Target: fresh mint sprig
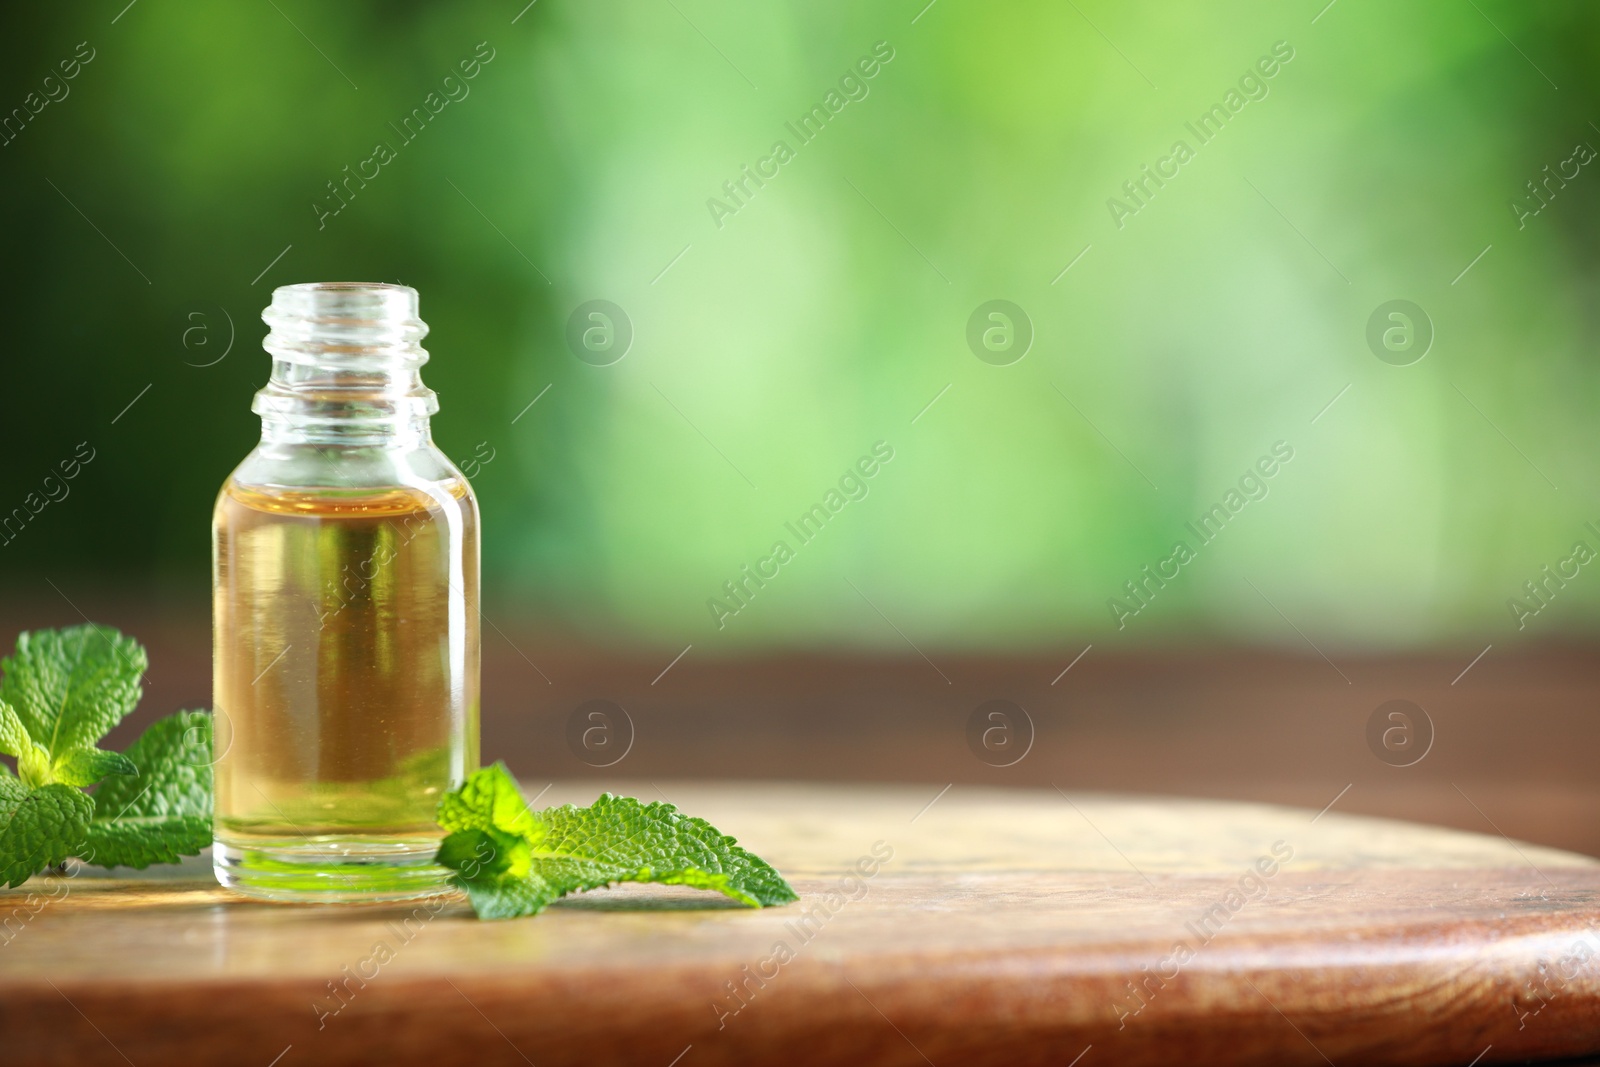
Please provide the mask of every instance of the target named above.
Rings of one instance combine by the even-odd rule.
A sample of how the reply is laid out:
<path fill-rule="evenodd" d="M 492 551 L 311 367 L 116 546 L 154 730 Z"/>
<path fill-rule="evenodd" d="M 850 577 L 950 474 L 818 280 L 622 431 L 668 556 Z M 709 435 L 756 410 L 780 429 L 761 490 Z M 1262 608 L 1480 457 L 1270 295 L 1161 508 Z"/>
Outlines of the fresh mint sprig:
<path fill-rule="evenodd" d="M 777 871 L 704 820 L 679 813 L 673 805 L 604 794 L 590 807 L 559 806 L 532 813 L 525 803 L 516 782 L 501 762 L 471 774 L 460 788 L 442 798 L 437 819 L 447 833 L 436 861 L 456 872 L 451 882 L 466 892 L 479 919 L 496 919 L 533 915 L 564 894 L 626 881 L 684 885 L 716 891 L 750 907 L 780 905 L 799 898 Z"/>
<path fill-rule="evenodd" d="M 137 775 L 105 780 L 94 793 L 95 813 L 88 826 L 84 858 L 102 867 L 125 866 L 141 869 L 154 863 L 176 863 L 183 855 L 195 855 L 212 843 L 211 714 L 200 711 L 182 711 L 153 722 L 124 753 L 139 770 Z"/>
<path fill-rule="evenodd" d="M 137 642 L 107 627 L 88 625 L 21 633 L 13 655 L 0 662 L 0 753 L 17 759 L 17 776 L 0 763 L 0 882 L 11 887 L 73 855 L 100 866 L 142 867 L 197 853 L 211 842 L 211 717 L 205 712 L 181 712 L 154 722 L 124 754 L 98 748 L 98 742 L 137 705 L 148 656 Z M 92 795 L 82 788 L 100 783 Z"/>

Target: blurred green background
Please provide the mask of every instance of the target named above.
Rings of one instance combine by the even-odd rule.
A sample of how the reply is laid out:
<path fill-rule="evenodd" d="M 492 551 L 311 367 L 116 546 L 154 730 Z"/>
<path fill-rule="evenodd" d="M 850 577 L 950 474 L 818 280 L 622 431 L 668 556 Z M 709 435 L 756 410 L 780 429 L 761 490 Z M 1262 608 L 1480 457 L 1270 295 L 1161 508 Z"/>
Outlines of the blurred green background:
<path fill-rule="evenodd" d="M 441 446 L 472 473 L 485 516 L 485 571 L 492 602 L 595 640 L 691 642 L 708 652 L 783 646 L 1029 648 L 1192 638 L 1382 648 L 1592 633 L 1600 613 L 1600 568 L 1583 567 L 1521 623 L 1507 602 L 1584 542 L 1600 550 L 1595 407 L 1600 166 L 1576 163 L 1576 145 L 1599 146 L 1600 8 L 1577 2 L 1012 3 L 736 4 L 704 0 L 435 4 L 109 2 L 10 6 L 0 17 L 0 261 L 6 378 L 0 393 L 0 510 L 25 509 L 0 550 L 9 595 L 51 594 L 42 579 L 204 597 L 213 494 L 259 433 L 249 400 L 268 372 L 259 316 L 274 285 L 313 280 L 402 281 L 421 290 Z M 624 359 L 604 367 L 579 359 L 565 340 L 573 309 L 598 298 L 623 308 L 634 336 Z M 1425 358 L 1397 367 L 1368 348 L 1368 318 L 1396 298 L 1420 305 L 1435 333 Z M 1022 308 L 1034 336 L 1023 359 L 995 366 L 968 347 L 968 318 L 996 298 Z M 881 440 L 894 454 L 809 545 L 785 531 Z M 1294 454 L 1209 545 L 1186 530 L 1281 440 Z M 1197 554 L 1123 629 L 1108 602 L 1181 539 Z M 707 602 L 783 539 L 795 557 L 720 629 Z M 1188 129 L 1277 46 L 1292 53 L 1206 144 Z M 315 206 L 382 141 L 395 157 L 320 226 Z M 805 144 L 790 128 L 875 49 L 893 58 L 845 85 L 823 131 Z M 1140 206 L 1123 192 L 1181 139 L 1195 154 Z M 793 156 L 739 205 L 722 190 L 780 141 Z M 94 453 L 63 498 L 33 511 L 49 474 L 85 440 Z M 450 98 L 409 144 L 396 128 L 432 95 Z M 1571 167 L 1538 205 L 1526 184 Z M 459 62 L 493 55 L 464 81 Z"/>

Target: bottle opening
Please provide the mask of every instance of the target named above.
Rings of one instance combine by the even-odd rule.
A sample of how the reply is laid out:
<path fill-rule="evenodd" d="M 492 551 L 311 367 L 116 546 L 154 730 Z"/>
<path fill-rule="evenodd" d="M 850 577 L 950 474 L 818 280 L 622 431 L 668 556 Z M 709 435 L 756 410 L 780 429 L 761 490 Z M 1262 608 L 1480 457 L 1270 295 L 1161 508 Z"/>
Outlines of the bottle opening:
<path fill-rule="evenodd" d="M 320 442 L 368 442 L 427 433 L 427 419 L 438 407 L 435 394 L 423 385 L 419 371 L 429 356 L 420 343 L 429 330 L 418 314 L 419 298 L 416 289 L 399 284 L 354 282 L 314 282 L 278 287 L 262 316 L 270 330 L 263 345 L 274 361 L 271 379 L 256 395 L 254 410 L 263 417 L 264 437 Z"/>
<path fill-rule="evenodd" d="M 411 287 L 397 284 L 362 282 L 314 282 L 289 285 L 275 289 L 269 313 L 280 313 L 298 318 L 345 322 L 388 323 L 398 321 L 418 321 L 418 292 Z"/>
<path fill-rule="evenodd" d="M 271 330 L 264 346 L 275 358 L 292 362 L 316 362 L 324 354 L 380 360 L 393 357 L 415 360 L 419 364 L 426 360 L 426 352 L 419 346 L 428 329 L 419 316 L 419 297 L 415 288 L 385 283 L 317 282 L 278 287 L 262 317 Z"/>

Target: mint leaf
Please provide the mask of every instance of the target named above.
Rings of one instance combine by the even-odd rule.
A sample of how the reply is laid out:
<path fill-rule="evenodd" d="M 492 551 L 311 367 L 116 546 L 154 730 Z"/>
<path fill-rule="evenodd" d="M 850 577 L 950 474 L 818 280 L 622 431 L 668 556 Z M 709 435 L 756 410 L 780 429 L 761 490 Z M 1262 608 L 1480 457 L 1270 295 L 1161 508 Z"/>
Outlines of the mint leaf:
<path fill-rule="evenodd" d="M 0 698 L 0 752 L 17 758 L 19 772 L 24 783 L 30 787 L 45 784 L 50 780 L 49 754 L 32 740 L 16 711 L 4 700 Z"/>
<path fill-rule="evenodd" d="M 16 778 L 0 777 L 0 882 L 9 887 L 20 885 L 38 871 L 61 862 L 81 846 L 93 808 L 93 800 L 79 789 L 61 784 L 51 784 L 32 789 Z"/>
<path fill-rule="evenodd" d="M 9 703 L 0 698 L 0 754 L 19 756 L 32 745 L 32 739 L 15 710 Z"/>
<path fill-rule="evenodd" d="M 478 918 L 487 920 L 515 918 L 538 914 L 552 901 L 564 894 L 545 880 L 526 876 L 519 878 L 506 875 L 494 877 L 469 879 L 459 875 L 452 881 L 465 891 Z"/>
<path fill-rule="evenodd" d="M 437 817 L 440 825 L 448 831 L 470 830 L 497 831 L 512 835 L 531 838 L 541 832 L 539 824 L 523 798 L 516 782 L 502 762 L 498 762 L 471 774 L 459 788 L 444 795 L 439 804 Z"/>
<path fill-rule="evenodd" d="M 480 918 L 502 918 L 535 914 L 561 895 L 624 881 L 687 885 L 712 890 L 752 907 L 786 903 L 799 898 L 773 868 L 703 820 L 678 813 L 674 805 L 603 794 L 591 807 L 562 806 L 533 813 L 527 809 L 515 782 L 502 763 L 471 774 L 463 786 L 440 801 L 439 822 L 448 832 L 436 861 L 458 872 L 451 881 L 467 892 Z"/>
<path fill-rule="evenodd" d="M 0 662 L 0 752 L 16 757 L 21 779 L 0 773 L 0 882 L 13 886 L 73 853 L 98 864 L 143 867 L 200 851 L 211 839 L 210 715 L 185 711 L 154 723 L 124 754 L 98 749 L 95 744 L 137 704 L 147 655 L 137 643 L 111 629 L 90 625 L 20 634 L 14 654 Z M 92 797 L 79 789 L 109 777 Z"/>
<path fill-rule="evenodd" d="M 53 761 L 50 767 L 50 775 L 54 781 L 73 786 L 86 786 L 96 783 L 108 775 L 137 775 L 137 766 L 122 754 L 95 748 L 78 748 Z"/>
<path fill-rule="evenodd" d="M 659 802 L 646 803 L 605 793 L 588 809 L 568 805 L 543 811 L 537 817 L 547 830 L 544 840 L 534 843 L 535 866 L 541 875 L 569 888 L 592 888 L 614 880 L 680 884 L 714 890 L 753 907 L 792 902 L 798 896 L 769 864 L 743 849 L 703 819 L 683 815 L 671 804 Z"/>
<path fill-rule="evenodd" d="M 529 872 L 532 858 L 531 848 L 526 838 L 493 830 L 467 829 L 450 834 L 441 845 L 438 862 L 453 869 L 466 873 L 470 877 L 508 875 L 512 877 L 523 877 Z"/>
<path fill-rule="evenodd" d="M 182 855 L 196 855 L 212 841 L 211 715 L 198 711 L 183 711 L 153 722 L 126 751 L 125 758 L 138 768 L 135 776 L 109 779 L 96 789 L 83 859 L 96 865 L 144 868 L 153 863 L 177 862 Z"/>
<path fill-rule="evenodd" d="M 66 760 L 76 749 L 90 749 L 137 704 L 140 694 L 140 679 L 147 666 L 146 652 L 138 643 L 110 628 L 87 624 L 60 630 L 44 630 L 19 634 L 14 655 L 0 662 L 4 675 L 0 698 L 10 704 L 33 741 L 44 748 L 54 761 Z"/>

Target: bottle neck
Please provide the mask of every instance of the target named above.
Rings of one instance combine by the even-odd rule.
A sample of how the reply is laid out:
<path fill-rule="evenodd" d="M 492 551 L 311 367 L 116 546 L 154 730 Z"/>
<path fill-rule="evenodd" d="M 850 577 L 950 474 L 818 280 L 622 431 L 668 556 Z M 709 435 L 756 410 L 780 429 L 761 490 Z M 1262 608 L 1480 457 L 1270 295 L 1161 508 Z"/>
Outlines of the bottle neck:
<path fill-rule="evenodd" d="M 362 283 L 315 283 L 278 287 L 262 317 L 270 329 L 263 348 L 274 358 L 271 380 L 256 394 L 252 409 L 261 416 L 263 444 L 312 444 L 402 448 L 417 447 L 429 440 L 429 417 L 439 409 L 436 395 L 422 383 L 420 369 L 429 356 L 420 343 L 428 328 L 418 316 L 416 291 L 406 286 Z"/>

